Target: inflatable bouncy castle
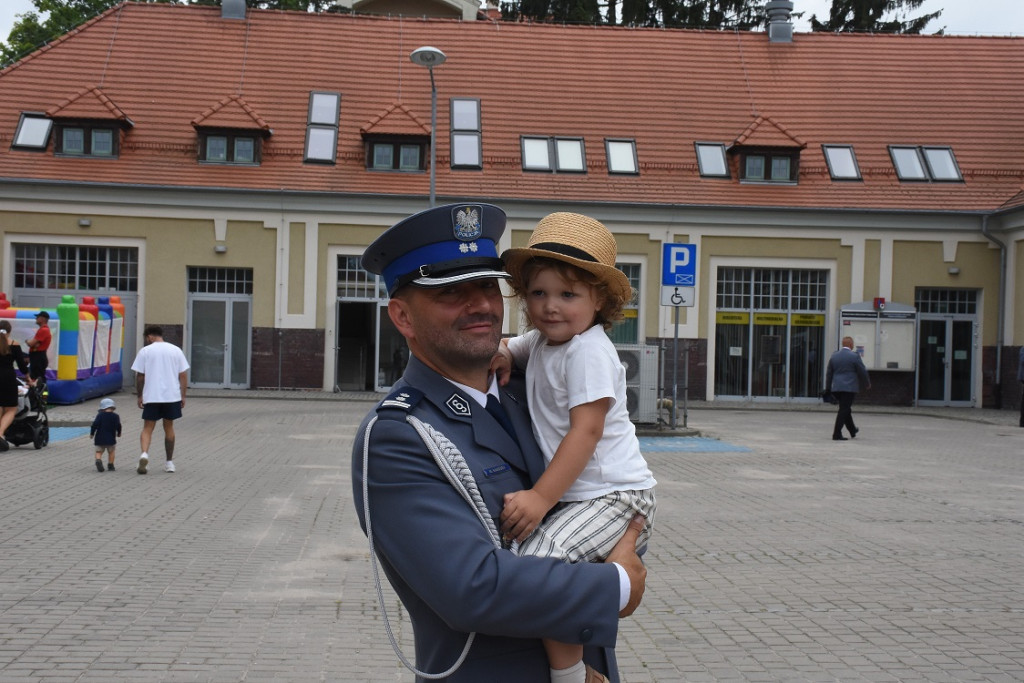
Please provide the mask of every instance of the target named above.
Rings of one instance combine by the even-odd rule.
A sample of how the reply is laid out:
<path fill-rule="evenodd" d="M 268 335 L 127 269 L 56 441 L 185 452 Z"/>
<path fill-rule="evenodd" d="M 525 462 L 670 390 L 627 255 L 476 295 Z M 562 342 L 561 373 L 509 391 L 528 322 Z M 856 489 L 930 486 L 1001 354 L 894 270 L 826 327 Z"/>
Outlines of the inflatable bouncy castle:
<path fill-rule="evenodd" d="M 35 318 L 41 309 L 50 314 L 49 326 L 52 334 L 52 342 L 48 351 L 49 366 L 46 375 L 50 403 L 64 405 L 82 402 L 87 399 L 119 391 L 123 382 L 122 363 L 124 335 L 124 308 L 118 296 L 104 297 L 83 296 L 81 303 L 76 303 L 73 296 L 65 294 L 56 308 L 19 308 L 11 307 L 4 294 L 0 292 L 0 318 L 9 320 L 12 326 L 12 338 L 27 352 L 26 341 L 34 336 L 37 328 Z"/>

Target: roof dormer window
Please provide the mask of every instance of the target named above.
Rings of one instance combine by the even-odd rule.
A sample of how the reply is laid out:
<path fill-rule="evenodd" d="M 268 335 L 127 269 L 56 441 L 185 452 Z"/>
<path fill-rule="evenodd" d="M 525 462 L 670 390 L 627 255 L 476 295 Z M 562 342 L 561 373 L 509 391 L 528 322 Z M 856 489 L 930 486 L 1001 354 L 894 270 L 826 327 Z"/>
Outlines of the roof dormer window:
<path fill-rule="evenodd" d="M 457 169 L 482 169 L 482 133 L 480 103 L 480 99 L 453 98 L 450 103 L 451 109 L 451 167 Z"/>
<path fill-rule="evenodd" d="M 262 140 L 251 131 L 217 130 L 213 129 L 207 130 L 199 129 L 199 161 L 212 164 L 229 164 L 258 165 L 260 161 L 261 144 Z"/>
<path fill-rule="evenodd" d="M 45 151 L 48 145 L 53 121 L 43 114 L 27 112 L 21 114 L 12 145 L 13 149 L 41 151 Z"/>
<path fill-rule="evenodd" d="M 56 127 L 55 143 L 54 152 L 59 155 L 105 158 L 113 158 L 117 156 L 118 150 L 119 128 L 111 122 L 90 122 L 58 121 Z"/>
<path fill-rule="evenodd" d="M 780 183 L 792 183 L 796 181 L 799 156 L 798 153 L 788 150 L 744 150 L 741 154 L 740 168 L 742 181 L 753 182 Z"/>

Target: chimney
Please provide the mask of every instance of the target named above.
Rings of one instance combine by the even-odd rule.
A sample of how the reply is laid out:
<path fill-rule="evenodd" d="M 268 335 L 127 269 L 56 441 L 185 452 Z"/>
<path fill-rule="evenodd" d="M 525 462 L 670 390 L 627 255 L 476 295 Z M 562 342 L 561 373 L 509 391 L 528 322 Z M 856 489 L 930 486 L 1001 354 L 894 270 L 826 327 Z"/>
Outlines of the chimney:
<path fill-rule="evenodd" d="M 770 0 L 765 4 L 769 42 L 780 42 L 790 43 L 793 39 L 793 25 L 791 19 L 791 14 L 794 8 L 793 0 Z"/>
<path fill-rule="evenodd" d="M 245 0 L 222 0 L 222 19 L 235 19 L 244 20 L 246 13 L 246 4 Z"/>

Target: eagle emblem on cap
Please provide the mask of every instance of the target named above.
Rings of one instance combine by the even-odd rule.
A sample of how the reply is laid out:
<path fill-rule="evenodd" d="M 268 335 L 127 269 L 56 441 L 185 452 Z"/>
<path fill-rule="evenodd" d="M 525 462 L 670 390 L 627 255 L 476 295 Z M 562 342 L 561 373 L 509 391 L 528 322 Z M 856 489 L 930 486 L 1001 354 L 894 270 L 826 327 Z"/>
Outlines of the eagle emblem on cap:
<path fill-rule="evenodd" d="M 480 238 L 482 234 L 481 213 L 481 206 L 464 206 L 453 210 L 453 220 L 454 222 L 453 231 L 455 238 L 461 241 L 472 241 Z"/>

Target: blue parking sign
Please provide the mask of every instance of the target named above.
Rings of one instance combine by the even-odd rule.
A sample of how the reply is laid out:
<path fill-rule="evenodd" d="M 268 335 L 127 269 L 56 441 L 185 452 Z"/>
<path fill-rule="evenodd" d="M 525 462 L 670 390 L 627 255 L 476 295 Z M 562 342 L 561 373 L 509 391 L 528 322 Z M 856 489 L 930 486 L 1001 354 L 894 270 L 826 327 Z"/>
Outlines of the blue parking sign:
<path fill-rule="evenodd" d="M 697 254 L 696 244 L 666 243 L 663 247 L 663 258 L 662 285 L 691 287 L 695 286 Z"/>

